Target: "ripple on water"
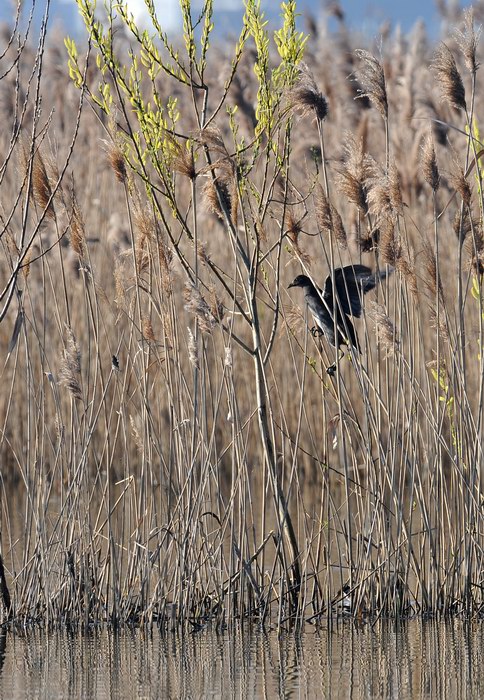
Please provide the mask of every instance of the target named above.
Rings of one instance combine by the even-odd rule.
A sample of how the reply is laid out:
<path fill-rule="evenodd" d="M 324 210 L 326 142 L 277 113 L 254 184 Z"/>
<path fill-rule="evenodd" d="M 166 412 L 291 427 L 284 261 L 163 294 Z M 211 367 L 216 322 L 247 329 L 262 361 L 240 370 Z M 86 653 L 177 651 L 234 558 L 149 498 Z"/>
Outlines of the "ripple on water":
<path fill-rule="evenodd" d="M 331 631 L 308 628 L 300 635 L 262 631 L 252 628 L 219 634 L 209 630 L 183 635 L 160 635 L 159 631 L 125 630 L 119 632 L 97 629 L 83 634 L 64 631 L 49 633 L 39 630 L 20 633 L 3 630 L 0 634 L 0 697 L 12 700 L 28 698 L 124 698 L 315 698 L 443 698 L 484 697 L 484 674 L 480 673 L 483 666 L 484 632 L 481 624 L 455 621 L 447 623 L 415 621 L 402 624 L 381 622 L 372 629 L 368 624 L 358 628 L 348 622 L 336 624 Z"/>

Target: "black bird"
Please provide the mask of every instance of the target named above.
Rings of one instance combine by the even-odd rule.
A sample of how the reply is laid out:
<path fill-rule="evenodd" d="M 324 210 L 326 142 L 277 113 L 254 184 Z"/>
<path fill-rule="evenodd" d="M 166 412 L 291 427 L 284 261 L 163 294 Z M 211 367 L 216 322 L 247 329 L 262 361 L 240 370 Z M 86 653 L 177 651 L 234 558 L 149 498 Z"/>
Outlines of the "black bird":
<path fill-rule="evenodd" d="M 362 310 L 362 296 L 374 288 L 378 282 L 387 276 L 387 271 L 372 272 L 370 268 L 362 265 L 352 265 L 341 268 L 334 269 L 334 277 L 336 294 L 334 294 L 331 274 L 326 278 L 323 291 L 316 287 L 306 275 L 298 275 L 288 287 L 300 287 L 304 289 L 306 302 L 316 324 L 310 331 L 314 336 L 324 334 L 328 342 L 339 349 L 341 345 L 351 345 L 361 354 L 359 343 L 350 316 L 360 318 Z M 333 374 L 336 369 L 336 362 L 327 369 L 328 374 Z M 336 339 L 335 336 L 334 312 L 336 315 Z"/>

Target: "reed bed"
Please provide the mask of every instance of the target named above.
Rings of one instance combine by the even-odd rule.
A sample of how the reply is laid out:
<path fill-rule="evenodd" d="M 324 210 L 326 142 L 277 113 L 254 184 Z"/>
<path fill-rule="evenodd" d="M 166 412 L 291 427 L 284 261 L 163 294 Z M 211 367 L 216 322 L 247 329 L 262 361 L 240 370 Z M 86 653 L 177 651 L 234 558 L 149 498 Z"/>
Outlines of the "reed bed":
<path fill-rule="evenodd" d="M 479 82 L 481 3 L 461 14 L 440 5 L 447 35 L 433 43 L 419 24 L 407 35 L 384 28 L 378 45 L 349 31 L 339 11 L 337 30 L 329 31 L 325 17 L 298 29 L 295 2 L 285 4 L 276 34 L 266 26 L 256 3 L 249 2 L 239 38 L 222 43 L 211 38 L 211 2 L 196 17 L 184 3 L 184 41 L 172 45 L 153 16 L 153 35 L 141 33 L 121 7 L 101 24 L 88 3 L 79 3 L 90 37 L 76 46 L 49 27 L 48 4 L 39 38 L 26 37 L 17 26 L 3 29 L 0 68 L 1 149 L 0 154 L 0 341 L 1 345 L 0 444 L 2 483 L 0 583 L 4 620 L 25 624 L 156 623 L 168 629 L 249 620 L 281 626 L 324 623 L 341 614 L 361 620 L 422 614 L 480 616 L 484 605 L 483 434 L 483 273 L 484 260 L 481 127 L 484 111 Z M 355 323 L 363 352 L 338 360 L 335 349 L 310 335 L 302 298 L 286 287 L 301 270 L 322 284 L 330 269 L 357 262 L 395 271 L 365 299 L 364 317 Z M 337 359 L 338 369 L 333 378 L 324 369 Z"/>

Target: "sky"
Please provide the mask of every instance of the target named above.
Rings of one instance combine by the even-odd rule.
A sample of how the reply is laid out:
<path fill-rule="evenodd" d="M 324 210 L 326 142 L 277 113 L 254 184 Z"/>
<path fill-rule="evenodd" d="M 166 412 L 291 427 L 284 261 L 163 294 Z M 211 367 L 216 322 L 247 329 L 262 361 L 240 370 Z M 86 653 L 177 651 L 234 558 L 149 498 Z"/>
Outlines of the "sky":
<path fill-rule="evenodd" d="M 340 0 L 340 4 L 346 16 L 347 23 L 372 37 L 378 34 L 378 29 L 384 20 L 389 19 L 394 27 L 399 23 L 404 31 L 408 31 L 419 18 L 423 19 L 426 23 L 430 34 L 438 34 L 438 20 L 434 0 Z M 215 16 L 215 26 L 237 30 L 240 26 L 240 19 L 243 9 L 243 0 L 214 0 Z M 51 0 L 51 21 L 62 22 L 69 34 L 76 34 L 81 27 L 81 23 L 74 0 Z M 179 0 L 154 0 L 162 26 L 167 31 L 176 33 L 180 26 Z M 323 0 L 298 0 L 298 11 L 304 13 L 308 11 L 317 19 L 324 4 Z M 127 0 L 130 8 L 138 22 L 143 23 L 146 18 L 146 10 L 144 0 Z M 271 20 L 277 18 L 280 8 L 280 0 L 261 0 L 261 6 Z M 16 0 L 0 0 L 0 20 L 8 20 L 12 18 Z M 200 7 L 202 0 L 192 0 L 194 8 Z M 24 6 L 29 9 L 33 0 L 23 0 Z M 39 10 L 44 4 L 43 0 L 35 0 Z M 458 5 L 460 0 L 446 0 Z M 101 6 L 103 0 L 97 0 Z M 469 5 L 463 1 L 459 4 Z"/>
<path fill-rule="evenodd" d="M 436 21 L 435 1 L 431 0 L 344 0 L 339 1 L 349 24 L 370 32 L 377 29 L 385 19 L 390 19 L 394 25 L 398 23 L 406 30 L 410 29 L 417 20 L 422 18 L 429 24 Z M 170 23 L 173 29 L 179 28 L 180 18 L 178 0 L 155 0 L 155 4 L 163 8 L 162 14 L 167 28 Z M 242 12 L 243 4 L 242 0 L 214 0 L 214 7 L 218 10 L 233 14 L 234 18 Z M 322 0 L 298 0 L 298 8 L 301 13 L 308 10 L 316 17 L 323 6 Z M 141 22 L 146 16 L 146 10 L 144 0 L 129 0 L 133 13 Z M 277 0 L 261 0 L 261 6 L 268 14 L 276 16 L 279 12 L 280 4 Z M 195 7 L 198 0 L 193 0 Z"/>

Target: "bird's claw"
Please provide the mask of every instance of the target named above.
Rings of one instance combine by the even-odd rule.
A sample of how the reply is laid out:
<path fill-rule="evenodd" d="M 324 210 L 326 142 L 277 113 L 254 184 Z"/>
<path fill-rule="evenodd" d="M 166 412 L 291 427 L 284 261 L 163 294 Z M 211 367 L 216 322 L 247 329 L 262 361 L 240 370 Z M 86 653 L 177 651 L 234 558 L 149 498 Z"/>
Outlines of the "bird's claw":
<path fill-rule="evenodd" d="M 310 330 L 310 334 L 311 333 L 313 337 L 320 337 L 323 335 L 323 331 L 318 327 L 317 326 L 313 326 Z"/>

